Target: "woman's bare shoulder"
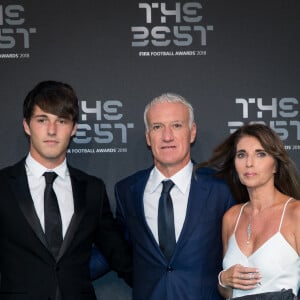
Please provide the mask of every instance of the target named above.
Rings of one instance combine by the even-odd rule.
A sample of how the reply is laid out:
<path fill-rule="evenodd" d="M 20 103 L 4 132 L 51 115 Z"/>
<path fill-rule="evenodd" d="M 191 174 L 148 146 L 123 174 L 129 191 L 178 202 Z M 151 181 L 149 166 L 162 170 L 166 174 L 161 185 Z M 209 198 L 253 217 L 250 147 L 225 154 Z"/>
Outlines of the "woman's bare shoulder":
<path fill-rule="evenodd" d="M 231 219 L 233 217 L 238 216 L 239 212 L 240 214 L 241 209 L 244 204 L 244 203 L 240 204 L 237 204 L 233 206 L 225 213 L 224 218 L 225 219 L 229 218 Z"/>
<path fill-rule="evenodd" d="M 244 204 L 237 204 L 233 206 L 225 213 L 225 214 L 223 218 L 223 224 L 224 228 L 230 230 L 228 231 L 232 231 L 237 219 L 243 205 Z"/>
<path fill-rule="evenodd" d="M 288 205 L 288 211 L 293 219 L 298 222 L 300 223 L 300 200 L 294 199 L 293 200 L 292 199 Z"/>

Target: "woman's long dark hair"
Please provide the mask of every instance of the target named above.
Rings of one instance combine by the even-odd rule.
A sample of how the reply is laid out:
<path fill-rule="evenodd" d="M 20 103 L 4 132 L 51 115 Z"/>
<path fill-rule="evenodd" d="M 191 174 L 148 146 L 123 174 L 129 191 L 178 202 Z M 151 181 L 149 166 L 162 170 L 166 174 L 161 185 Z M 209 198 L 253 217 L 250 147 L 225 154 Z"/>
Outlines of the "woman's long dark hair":
<path fill-rule="evenodd" d="M 217 170 L 216 176 L 225 179 L 230 187 L 233 195 L 237 202 L 245 202 L 249 200 L 249 196 L 246 188 L 240 181 L 236 171 L 234 162 L 236 153 L 237 144 L 242 137 L 247 136 L 251 136 L 257 138 L 266 152 L 274 158 L 276 163 L 276 172 L 274 175 L 274 182 L 275 186 L 279 191 L 296 199 L 300 199 L 300 181 L 298 172 L 296 166 L 289 156 L 280 137 L 268 126 L 261 124 L 248 124 L 241 127 L 229 136 L 218 146 L 214 150 L 211 158 L 204 162 L 197 165 L 195 169 L 202 167 L 211 167 Z"/>

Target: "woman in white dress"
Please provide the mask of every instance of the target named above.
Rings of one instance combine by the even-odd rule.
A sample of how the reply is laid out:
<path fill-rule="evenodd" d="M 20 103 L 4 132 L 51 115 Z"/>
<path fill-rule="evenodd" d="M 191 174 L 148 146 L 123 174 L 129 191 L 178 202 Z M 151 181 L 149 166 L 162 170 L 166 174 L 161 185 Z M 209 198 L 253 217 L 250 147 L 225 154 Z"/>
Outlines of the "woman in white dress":
<path fill-rule="evenodd" d="M 225 178 L 230 186 L 238 204 L 228 210 L 223 219 L 222 234 L 224 251 L 223 268 L 219 275 L 219 290 L 224 298 L 233 298 L 269 292 L 279 292 L 283 289 L 291 289 L 296 296 L 300 286 L 300 200 L 300 182 L 296 168 L 289 157 L 279 136 L 266 125 L 257 124 L 243 126 L 233 133 L 220 145 L 214 151 L 211 158 L 200 166 L 214 166 L 218 171 L 218 176 Z"/>

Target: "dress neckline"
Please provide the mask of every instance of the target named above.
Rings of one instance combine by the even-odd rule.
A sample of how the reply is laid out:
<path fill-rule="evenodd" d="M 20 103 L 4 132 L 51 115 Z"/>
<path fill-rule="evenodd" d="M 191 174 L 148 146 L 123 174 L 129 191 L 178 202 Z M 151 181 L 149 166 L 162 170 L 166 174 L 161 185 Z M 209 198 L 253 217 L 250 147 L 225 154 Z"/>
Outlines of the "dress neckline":
<path fill-rule="evenodd" d="M 237 248 L 241 255 L 245 257 L 245 258 L 249 260 L 250 259 L 254 256 L 262 249 L 268 245 L 273 239 L 277 238 L 277 236 L 282 239 L 285 244 L 292 250 L 297 257 L 298 258 L 300 257 L 296 251 L 288 242 L 282 234 L 278 231 L 277 232 L 265 241 L 262 245 L 249 255 L 248 256 L 244 254 L 239 245 L 236 239 L 235 234 L 232 235 L 232 239 L 233 238 Z"/>
<path fill-rule="evenodd" d="M 248 256 L 244 254 L 240 247 L 236 238 L 236 230 L 241 216 L 245 206 L 248 205 L 249 201 L 243 204 L 240 210 L 235 226 L 232 236 L 233 236 L 238 249 L 243 256 L 247 258 L 249 258 L 253 256 L 262 248 L 267 244 L 274 238 L 278 235 L 285 241 L 298 257 L 300 257 L 299 256 L 295 249 L 292 247 L 281 233 L 281 228 L 287 205 L 293 198 L 291 197 L 289 198 L 288 198 L 284 204 L 282 214 L 280 220 L 279 226 L 277 231 L 270 237 L 265 241 L 253 252 L 249 255 Z"/>

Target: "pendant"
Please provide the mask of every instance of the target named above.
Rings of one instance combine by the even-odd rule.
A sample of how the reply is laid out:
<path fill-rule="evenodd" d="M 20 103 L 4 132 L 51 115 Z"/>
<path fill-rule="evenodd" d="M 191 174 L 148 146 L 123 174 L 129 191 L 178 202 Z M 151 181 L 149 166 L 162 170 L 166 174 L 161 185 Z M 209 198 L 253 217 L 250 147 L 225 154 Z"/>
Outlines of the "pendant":
<path fill-rule="evenodd" d="M 250 244 L 250 241 L 252 232 L 251 223 L 249 223 L 247 227 L 247 239 L 246 243 L 249 244 Z"/>

